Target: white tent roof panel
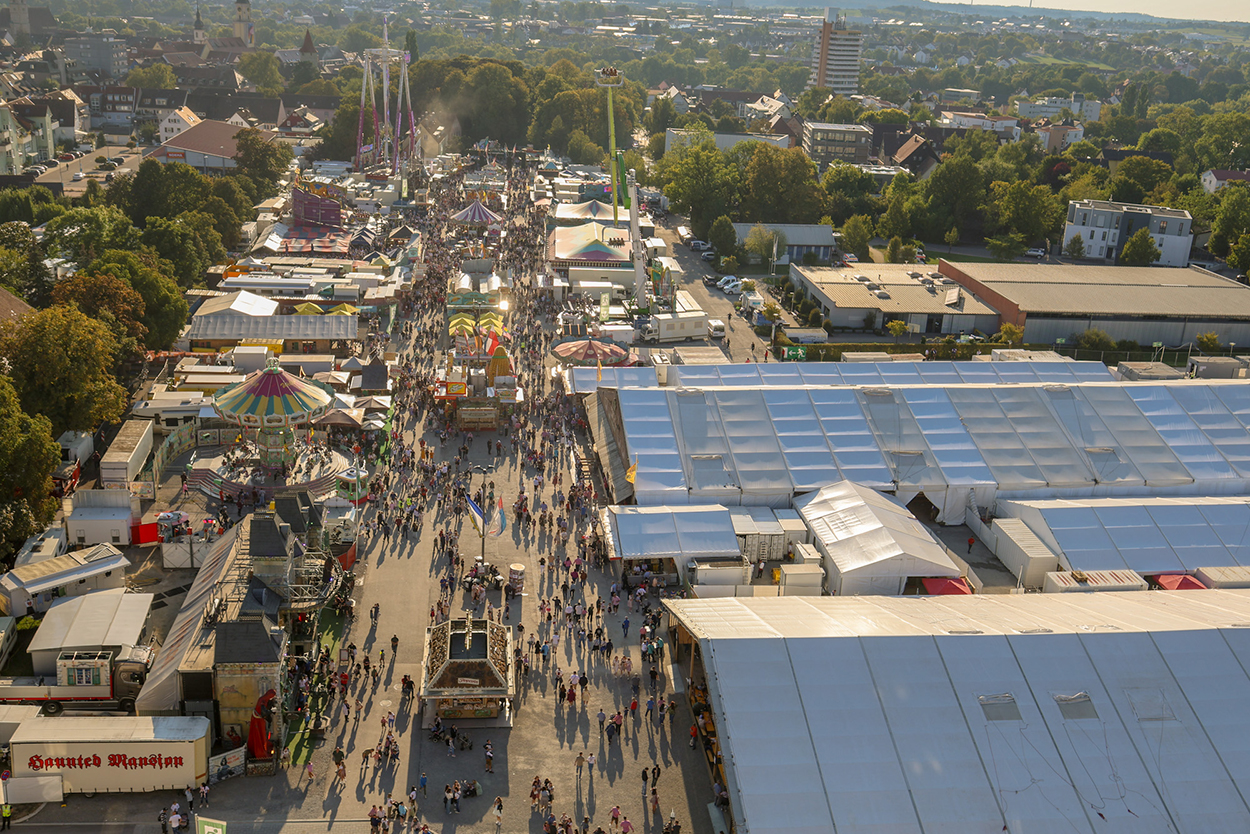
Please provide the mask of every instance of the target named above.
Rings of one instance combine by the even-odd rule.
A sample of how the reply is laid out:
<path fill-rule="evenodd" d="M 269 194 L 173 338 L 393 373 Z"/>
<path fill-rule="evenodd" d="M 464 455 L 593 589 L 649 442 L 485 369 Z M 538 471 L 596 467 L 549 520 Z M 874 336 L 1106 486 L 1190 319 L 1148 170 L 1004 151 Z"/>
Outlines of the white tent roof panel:
<path fill-rule="evenodd" d="M 1229 626 L 1250 621 L 1250 590 L 1173 593 L 943 597 L 771 598 L 667 601 L 667 605 L 702 645 L 737 828 L 750 834 L 793 831 L 866 832 L 1071 831 L 1105 834 L 1240 832 L 1250 827 L 1246 780 L 1250 765 L 1250 720 L 1241 707 L 1250 697 L 1250 629 Z"/>

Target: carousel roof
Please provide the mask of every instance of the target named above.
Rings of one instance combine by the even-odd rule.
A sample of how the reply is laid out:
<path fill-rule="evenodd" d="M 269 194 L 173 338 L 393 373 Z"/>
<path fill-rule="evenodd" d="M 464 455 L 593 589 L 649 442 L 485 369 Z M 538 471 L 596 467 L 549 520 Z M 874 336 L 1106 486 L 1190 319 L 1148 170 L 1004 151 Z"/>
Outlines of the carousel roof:
<path fill-rule="evenodd" d="M 250 374 L 241 382 L 223 388 L 214 395 L 214 408 L 223 419 L 245 426 L 271 428 L 302 425 L 323 415 L 330 407 L 333 400 L 333 393 L 328 386 L 291 374 L 280 367 L 276 358 L 270 358 L 266 367 Z"/>
<path fill-rule="evenodd" d="M 488 225 L 499 222 L 501 216 L 487 208 L 480 200 L 475 200 L 472 204 L 451 217 L 450 221 L 471 225 Z"/>

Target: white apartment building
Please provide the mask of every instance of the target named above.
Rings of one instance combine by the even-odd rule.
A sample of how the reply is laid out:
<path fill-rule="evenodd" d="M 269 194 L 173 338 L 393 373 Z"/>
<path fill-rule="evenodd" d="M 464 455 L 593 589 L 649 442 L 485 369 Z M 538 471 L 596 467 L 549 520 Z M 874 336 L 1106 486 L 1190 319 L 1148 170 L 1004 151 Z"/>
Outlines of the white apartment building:
<path fill-rule="evenodd" d="M 202 121 L 198 116 L 187 107 L 183 106 L 170 112 L 159 124 L 159 140 L 162 144 L 177 136 Z"/>
<path fill-rule="evenodd" d="M 1161 253 L 1161 257 L 1156 266 L 1187 267 L 1193 240 L 1192 219 L 1189 212 L 1166 207 L 1141 205 L 1099 200 L 1083 200 L 1069 203 L 1063 241 L 1065 247 L 1078 233 L 1084 242 L 1086 258 L 1116 263 L 1126 241 L 1142 228 L 1148 229 Z"/>
<path fill-rule="evenodd" d="M 1022 134 L 1018 119 L 1014 117 L 995 115 L 989 115 L 976 111 L 964 111 L 942 110 L 937 113 L 937 123 L 940 127 L 991 131 L 1003 136 L 1010 136 L 1011 141 L 1019 141 Z"/>
<path fill-rule="evenodd" d="M 1099 101 L 1085 98 L 1083 94 L 1077 93 L 1070 98 L 1046 97 L 1033 100 L 1020 100 L 1016 104 L 1020 117 L 1034 120 L 1042 118 L 1055 118 L 1063 108 L 1067 108 L 1081 121 L 1098 121 L 1102 105 Z"/>
<path fill-rule="evenodd" d="M 858 92 L 858 78 L 863 48 L 863 33 L 846 27 L 845 17 L 840 15 L 831 20 L 832 10 L 827 10 L 813 54 L 812 72 L 807 87 L 827 87 L 835 94 L 846 97 Z"/>

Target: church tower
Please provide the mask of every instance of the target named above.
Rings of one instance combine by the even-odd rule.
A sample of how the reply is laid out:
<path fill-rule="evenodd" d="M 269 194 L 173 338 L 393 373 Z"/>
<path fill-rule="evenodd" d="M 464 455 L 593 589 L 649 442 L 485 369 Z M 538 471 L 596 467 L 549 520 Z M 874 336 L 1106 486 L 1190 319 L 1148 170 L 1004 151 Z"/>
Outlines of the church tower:
<path fill-rule="evenodd" d="M 251 17 L 251 7 L 250 0 L 235 0 L 236 15 L 233 26 L 234 37 L 242 40 L 247 47 L 255 48 L 255 38 L 254 27 Z"/>
<path fill-rule="evenodd" d="M 29 36 L 31 32 L 29 14 L 29 8 L 27 4 L 27 0 L 8 0 L 8 4 L 10 13 L 10 27 L 14 35 L 21 34 Z"/>
<path fill-rule="evenodd" d="M 197 45 L 203 45 L 207 43 L 207 35 L 203 25 L 199 5 L 197 2 L 196 12 L 193 29 L 193 43 Z"/>

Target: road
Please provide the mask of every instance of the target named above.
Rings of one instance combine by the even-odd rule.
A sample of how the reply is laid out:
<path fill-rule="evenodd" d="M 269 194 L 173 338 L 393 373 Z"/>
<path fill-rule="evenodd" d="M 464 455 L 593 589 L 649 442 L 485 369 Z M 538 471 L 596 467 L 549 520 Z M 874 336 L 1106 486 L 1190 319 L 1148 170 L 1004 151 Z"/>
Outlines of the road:
<path fill-rule="evenodd" d="M 85 190 L 88 181 L 95 180 L 103 186 L 108 172 L 98 169 L 97 157 L 102 156 L 109 158 L 121 156 L 125 159 L 125 163 L 117 168 L 113 173 L 133 172 L 142 160 L 141 148 L 130 149 L 123 145 L 110 145 L 86 154 L 84 157 L 68 162 L 62 162 L 36 179 L 37 184 L 51 185 L 58 182 L 62 185 L 64 194 L 69 197 L 81 196 Z M 85 174 L 84 179 L 77 182 L 72 181 L 73 173 L 81 172 Z"/>

